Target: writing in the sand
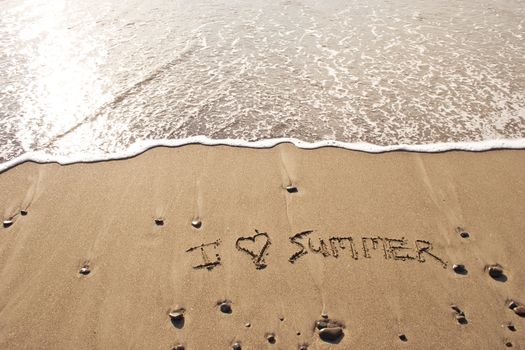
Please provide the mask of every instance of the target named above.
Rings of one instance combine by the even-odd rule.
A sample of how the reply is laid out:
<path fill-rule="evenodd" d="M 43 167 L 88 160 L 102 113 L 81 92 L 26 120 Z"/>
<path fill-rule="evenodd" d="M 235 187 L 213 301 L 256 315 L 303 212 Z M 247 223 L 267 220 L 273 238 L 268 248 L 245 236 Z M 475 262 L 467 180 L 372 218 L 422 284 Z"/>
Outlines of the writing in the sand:
<path fill-rule="evenodd" d="M 435 262 L 445 268 L 447 267 L 447 262 L 438 256 L 433 250 L 433 246 L 430 241 L 418 239 L 410 241 L 404 238 L 393 238 L 378 236 L 361 237 L 345 236 L 339 236 L 321 237 L 312 230 L 307 230 L 295 234 L 289 238 L 289 242 L 293 247 L 294 251 L 288 259 L 290 263 L 294 264 L 309 254 L 318 254 L 325 258 L 340 258 L 345 250 L 349 253 L 345 254 L 354 260 L 363 259 L 370 259 L 374 256 L 382 256 L 385 260 L 400 261 L 415 261 L 422 263 L 429 261 Z M 235 242 L 235 247 L 239 252 L 248 256 L 256 269 L 261 270 L 268 266 L 267 260 L 272 243 L 269 233 L 256 231 L 253 236 L 241 236 Z M 196 269 L 205 269 L 212 270 L 222 264 L 220 253 L 221 240 L 217 240 L 209 243 L 204 243 L 186 250 L 189 254 L 193 252 L 200 253 L 200 263 L 192 266 Z"/>

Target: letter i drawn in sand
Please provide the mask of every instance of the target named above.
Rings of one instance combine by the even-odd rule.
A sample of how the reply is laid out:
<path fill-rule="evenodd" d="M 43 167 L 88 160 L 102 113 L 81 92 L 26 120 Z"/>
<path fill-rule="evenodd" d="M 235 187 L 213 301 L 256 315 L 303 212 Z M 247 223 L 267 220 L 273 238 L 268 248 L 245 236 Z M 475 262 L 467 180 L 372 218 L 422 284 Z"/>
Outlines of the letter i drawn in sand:
<path fill-rule="evenodd" d="M 194 269 L 201 269 L 205 268 L 210 271 L 217 266 L 221 264 L 221 259 L 219 254 L 215 251 L 215 260 L 211 261 L 206 252 L 205 248 L 211 247 L 216 250 L 221 243 L 220 239 L 213 242 L 209 243 L 202 244 L 198 246 L 192 247 L 186 250 L 186 252 L 191 252 L 200 249 L 201 255 L 204 263 L 197 265 L 193 266 Z"/>

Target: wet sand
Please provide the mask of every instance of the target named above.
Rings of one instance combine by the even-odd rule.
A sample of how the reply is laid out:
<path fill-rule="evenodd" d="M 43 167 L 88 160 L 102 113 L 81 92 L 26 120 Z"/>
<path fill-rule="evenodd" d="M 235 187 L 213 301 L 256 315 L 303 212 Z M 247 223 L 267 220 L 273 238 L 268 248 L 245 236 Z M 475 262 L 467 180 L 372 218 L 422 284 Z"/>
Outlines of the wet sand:
<path fill-rule="evenodd" d="M 217 349 L 490 349 L 525 348 L 525 318 L 518 316 L 525 302 L 525 151 L 455 152 L 432 154 L 397 152 L 376 155 L 332 148 L 305 151 L 285 143 L 269 150 L 191 145 L 178 148 L 157 148 L 127 160 L 68 165 L 25 163 L 0 174 L 1 209 L 5 226 L 0 229 L 0 348 L 5 349 Z"/>

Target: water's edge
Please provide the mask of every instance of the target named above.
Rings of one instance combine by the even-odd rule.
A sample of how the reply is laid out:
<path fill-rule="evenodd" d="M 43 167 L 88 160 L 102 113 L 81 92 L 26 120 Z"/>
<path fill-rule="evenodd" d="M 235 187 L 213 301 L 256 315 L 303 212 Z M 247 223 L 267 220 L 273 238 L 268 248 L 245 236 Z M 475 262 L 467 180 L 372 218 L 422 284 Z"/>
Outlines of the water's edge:
<path fill-rule="evenodd" d="M 314 149 L 326 147 L 334 147 L 369 153 L 381 153 L 397 151 L 432 153 L 437 153 L 451 151 L 460 151 L 477 152 L 506 149 L 525 149 L 525 138 L 476 141 L 472 142 L 454 142 L 423 144 L 401 144 L 384 146 L 367 143 L 348 143 L 332 140 L 309 143 L 295 138 L 279 138 L 256 141 L 251 142 L 237 139 L 213 139 L 203 136 L 198 136 L 185 139 L 179 139 L 149 140 L 136 143 L 130 146 L 126 151 L 103 155 L 91 156 L 87 155 L 69 156 L 56 156 L 47 154 L 43 151 L 29 152 L 6 162 L 0 164 L 0 173 L 24 162 L 31 161 L 38 163 L 58 163 L 62 165 L 77 163 L 87 163 L 131 158 L 145 152 L 150 149 L 158 147 L 179 147 L 192 144 L 215 146 L 219 145 L 236 147 L 257 148 L 270 148 L 282 143 L 290 143 L 302 149 Z"/>

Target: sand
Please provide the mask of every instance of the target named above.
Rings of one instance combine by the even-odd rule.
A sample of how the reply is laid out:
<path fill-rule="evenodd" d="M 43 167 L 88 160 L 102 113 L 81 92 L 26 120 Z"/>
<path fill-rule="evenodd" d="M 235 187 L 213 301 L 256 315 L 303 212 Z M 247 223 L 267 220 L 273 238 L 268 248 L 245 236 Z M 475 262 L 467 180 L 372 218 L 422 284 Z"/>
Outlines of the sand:
<path fill-rule="evenodd" d="M 131 159 L 85 164 L 66 165 L 25 163 L 0 174 L 1 211 L 7 227 L 0 227 L 0 349 L 172 349 L 181 344 L 185 349 L 231 349 L 235 342 L 243 349 L 376 349 L 492 349 L 525 347 L 525 320 L 508 307 L 509 302 L 525 303 L 525 151 L 455 152 L 424 154 L 401 152 L 370 154 L 333 148 L 302 150 L 286 143 L 267 150 L 191 145 L 178 148 L 156 148 Z M 503 274 L 492 279 L 487 269 L 491 265 L 499 265 Z"/>

